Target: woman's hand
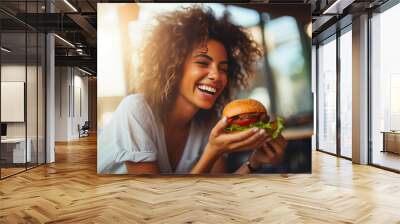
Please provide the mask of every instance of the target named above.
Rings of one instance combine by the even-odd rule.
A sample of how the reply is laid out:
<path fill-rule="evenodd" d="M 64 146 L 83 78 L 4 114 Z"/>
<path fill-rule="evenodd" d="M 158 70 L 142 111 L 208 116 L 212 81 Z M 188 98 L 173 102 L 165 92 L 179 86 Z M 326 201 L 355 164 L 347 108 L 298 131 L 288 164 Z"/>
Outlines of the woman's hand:
<path fill-rule="evenodd" d="M 254 128 L 241 132 L 229 133 L 224 130 L 228 125 L 227 119 L 224 117 L 219 121 L 211 131 L 209 138 L 209 140 L 204 152 L 198 161 L 192 169 L 190 173 L 193 174 L 197 174 L 209 172 L 213 165 L 220 157 L 223 153 L 230 152 L 234 152 L 260 148 L 265 141 L 267 140 L 268 136 L 263 129 Z"/>
<path fill-rule="evenodd" d="M 264 129 L 253 128 L 245 131 L 232 133 L 228 133 L 224 130 L 228 125 L 226 117 L 225 117 L 220 120 L 212 130 L 209 137 L 208 147 L 207 148 L 211 150 L 220 155 L 227 152 L 232 152 L 243 151 L 251 149 L 256 149 L 262 146 L 263 143 L 267 140 L 268 136 Z"/>
<path fill-rule="evenodd" d="M 254 150 L 249 160 L 252 167 L 258 168 L 259 167 L 263 164 L 270 164 L 274 166 L 278 165 L 282 160 L 284 156 L 286 145 L 287 147 L 287 140 L 281 135 L 279 135 L 276 139 L 268 138 L 264 144 L 256 150 Z"/>

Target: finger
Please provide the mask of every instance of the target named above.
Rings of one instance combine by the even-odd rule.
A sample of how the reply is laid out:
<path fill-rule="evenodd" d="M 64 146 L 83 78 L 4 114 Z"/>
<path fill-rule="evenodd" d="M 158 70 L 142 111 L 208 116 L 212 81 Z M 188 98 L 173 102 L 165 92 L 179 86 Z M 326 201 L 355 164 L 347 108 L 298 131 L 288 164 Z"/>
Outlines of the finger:
<path fill-rule="evenodd" d="M 268 159 L 273 160 L 275 156 L 275 153 L 274 153 L 272 148 L 267 144 L 264 144 L 263 149 L 264 152 L 268 158 Z"/>
<path fill-rule="evenodd" d="M 259 156 L 258 158 L 261 163 L 266 164 L 271 164 L 274 159 L 274 156 L 268 155 L 264 152 L 262 151 L 263 152 L 259 152 Z"/>
<path fill-rule="evenodd" d="M 265 136 L 263 137 L 258 140 L 253 144 L 248 147 L 252 149 L 257 149 L 263 146 L 264 143 L 266 143 L 268 138 L 271 138 L 267 136 Z"/>
<path fill-rule="evenodd" d="M 280 135 L 275 139 L 278 140 L 280 142 L 287 142 L 287 140 L 281 135 Z"/>
<path fill-rule="evenodd" d="M 267 143 L 270 145 L 270 146 L 274 151 L 276 155 L 281 155 L 283 153 L 283 149 L 285 149 L 276 141 L 271 141 Z"/>
<path fill-rule="evenodd" d="M 283 148 L 286 149 L 287 145 L 288 145 L 288 141 L 284 138 L 282 137 Z"/>
<path fill-rule="evenodd" d="M 227 126 L 228 124 L 227 119 L 228 118 L 224 116 L 222 119 L 220 119 L 212 130 L 210 135 L 217 136 L 224 132 L 224 130 Z"/>
<path fill-rule="evenodd" d="M 247 138 L 241 139 L 241 141 L 238 141 L 236 142 L 240 144 L 238 145 L 247 146 L 255 145 L 259 142 L 265 140 L 266 136 L 265 130 L 261 129 L 255 133 L 251 136 Z"/>
<path fill-rule="evenodd" d="M 242 139 L 242 141 L 237 141 L 232 143 L 231 148 L 234 149 L 247 149 L 258 148 L 256 147 L 262 145 L 262 144 L 265 139 L 265 131 L 261 130 L 256 133 L 255 133 L 250 137 Z"/>
<path fill-rule="evenodd" d="M 259 129 L 257 128 L 252 128 L 245 131 L 243 131 L 236 133 L 231 133 L 227 135 L 227 137 L 226 141 L 230 142 L 231 143 L 240 142 L 253 137 L 258 137 L 259 135 Z"/>
<path fill-rule="evenodd" d="M 265 142 L 269 142 L 273 140 L 274 139 L 270 136 L 266 138 Z"/>
<path fill-rule="evenodd" d="M 270 163 L 270 159 L 268 157 L 264 152 L 265 151 L 259 150 L 254 150 L 254 154 L 253 152 L 255 158 L 256 158 L 257 161 L 263 164 L 265 164 Z"/>
<path fill-rule="evenodd" d="M 287 145 L 287 140 L 282 136 L 281 136 L 277 138 L 276 141 L 283 149 L 285 149 Z"/>

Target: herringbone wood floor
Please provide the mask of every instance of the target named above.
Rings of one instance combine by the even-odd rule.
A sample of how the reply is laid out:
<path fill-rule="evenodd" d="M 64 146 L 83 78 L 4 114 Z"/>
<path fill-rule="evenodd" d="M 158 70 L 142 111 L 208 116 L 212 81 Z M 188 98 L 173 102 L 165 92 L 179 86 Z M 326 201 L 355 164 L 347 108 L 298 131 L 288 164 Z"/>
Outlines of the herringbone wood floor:
<path fill-rule="evenodd" d="M 189 177 L 185 178 L 167 177 L 160 178 L 117 176 L 96 176 L 96 139 L 92 137 L 67 144 L 56 144 L 56 163 L 40 167 L 4 180 L 0 181 L 0 223 L 173 223 L 382 223 L 400 223 L 400 175 L 368 166 L 351 165 L 351 162 L 318 152 L 313 153 L 313 174 L 307 174 L 283 176 L 279 175 L 228 177 Z"/>

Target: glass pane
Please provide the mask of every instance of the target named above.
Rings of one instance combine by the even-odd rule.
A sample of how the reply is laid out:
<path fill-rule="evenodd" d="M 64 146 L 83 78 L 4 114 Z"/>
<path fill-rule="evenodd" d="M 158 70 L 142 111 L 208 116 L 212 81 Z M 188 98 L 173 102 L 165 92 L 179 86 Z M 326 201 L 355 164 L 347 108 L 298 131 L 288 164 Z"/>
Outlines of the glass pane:
<path fill-rule="evenodd" d="M 320 46 L 318 50 L 318 61 L 319 65 L 318 74 L 318 109 L 317 107 L 319 117 L 318 122 L 318 145 L 319 149 L 336 154 L 336 39 Z"/>
<path fill-rule="evenodd" d="M 400 33 L 393 27 L 398 27 L 398 21 L 400 21 L 400 5 L 397 5 L 392 8 L 380 14 L 375 15 L 372 19 L 372 58 L 372 76 L 371 85 L 372 89 L 371 106 L 372 126 L 371 124 L 372 142 L 372 163 L 393 169 L 400 170 L 400 105 L 399 101 L 400 89 L 400 64 L 398 61 L 398 52 L 400 52 L 400 44 L 398 41 L 400 37 Z"/>
<path fill-rule="evenodd" d="M 341 155 L 347 157 L 352 158 L 352 32 L 350 31 L 340 36 L 340 66 L 341 70 L 340 75 L 340 109 L 341 131 L 341 147 Z"/>
<path fill-rule="evenodd" d="M 3 130 L 1 143 L 2 177 L 8 176 L 25 170 L 26 161 L 29 160 L 30 156 L 29 143 L 27 145 L 26 138 L 25 101 L 26 81 L 26 36 L 25 32 L 15 33 L 3 33 L 1 35 L 1 57 L 1 113 L 1 121 L 3 126 Z"/>
<path fill-rule="evenodd" d="M 29 145 L 31 153 L 27 155 L 29 155 L 27 166 L 29 168 L 37 165 L 37 136 L 38 128 L 37 121 L 38 121 L 37 117 L 38 113 L 37 109 L 37 92 L 37 76 L 38 70 L 37 66 L 38 60 L 37 54 L 38 54 L 37 50 L 38 40 L 36 32 L 31 32 L 27 34 L 27 82 L 27 93 L 26 97 L 27 109 L 27 142 L 31 145 Z"/>

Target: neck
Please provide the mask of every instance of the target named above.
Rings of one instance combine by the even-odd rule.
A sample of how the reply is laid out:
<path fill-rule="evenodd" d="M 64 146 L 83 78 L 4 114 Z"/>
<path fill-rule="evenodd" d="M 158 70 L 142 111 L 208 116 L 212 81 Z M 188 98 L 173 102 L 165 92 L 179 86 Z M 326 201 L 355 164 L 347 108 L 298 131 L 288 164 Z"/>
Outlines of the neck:
<path fill-rule="evenodd" d="M 166 124 L 168 126 L 173 126 L 179 128 L 185 128 L 189 127 L 191 121 L 193 117 L 194 117 L 198 110 L 198 108 L 189 102 L 182 95 L 178 95 L 167 115 Z"/>

